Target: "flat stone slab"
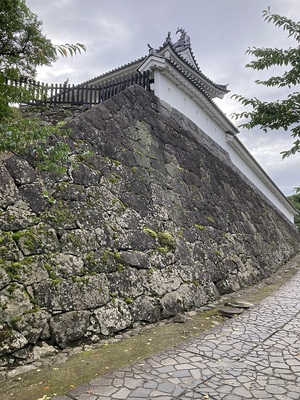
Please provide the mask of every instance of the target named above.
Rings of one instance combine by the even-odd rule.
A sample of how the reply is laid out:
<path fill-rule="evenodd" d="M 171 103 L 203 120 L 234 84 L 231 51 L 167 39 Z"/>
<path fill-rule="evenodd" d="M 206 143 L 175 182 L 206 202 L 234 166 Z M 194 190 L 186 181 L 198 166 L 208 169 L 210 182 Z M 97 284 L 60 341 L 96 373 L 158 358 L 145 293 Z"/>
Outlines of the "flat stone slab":
<path fill-rule="evenodd" d="M 247 302 L 235 300 L 232 300 L 224 303 L 225 306 L 231 307 L 244 309 L 248 309 L 254 306 L 252 305 L 254 304 Z"/>
<path fill-rule="evenodd" d="M 226 306 L 228 307 L 223 307 L 218 309 L 219 313 L 222 315 L 230 318 L 241 314 L 245 311 L 244 310 L 240 308 L 234 307 L 230 307 Z"/>

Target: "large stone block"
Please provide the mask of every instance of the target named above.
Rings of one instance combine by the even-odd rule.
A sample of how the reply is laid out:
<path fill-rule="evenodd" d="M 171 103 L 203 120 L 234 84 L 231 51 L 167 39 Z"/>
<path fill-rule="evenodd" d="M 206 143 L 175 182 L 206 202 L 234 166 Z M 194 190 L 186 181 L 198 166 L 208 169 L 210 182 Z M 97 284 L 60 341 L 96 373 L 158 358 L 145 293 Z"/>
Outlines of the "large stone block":
<path fill-rule="evenodd" d="M 58 315 L 53 316 L 50 321 L 50 325 L 51 337 L 55 344 L 56 344 L 63 349 L 66 345 L 79 340 L 84 334 L 89 324 L 90 312 L 86 311 L 72 311 L 74 312 L 69 312 Z"/>
<path fill-rule="evenodd" d="M 101 334 L 107 336 L 119 331 L 123 330 L 131 325 L 132 317 L 128 306 L 125 302 L 118 299 L 115 299 L 114 301 L 107 305 L 99 309 L 95 310 L 95 317 L 99 324 L 100 328 Z"/>
<path fill-rule="evenodd" d="M 42 282 L 32 284 L 34 297 L 39 307 L 47 308 L 47 310 L 64 312 L 80 310 L 88 310 L 99 307 L 107 303 L 110 299 L 109 294 L 107 277 L 103 274 L 80 277 L 74 277 L 74 279 L 65 280 L 57 279 L 58 280 L 48 279 Z"/>
<path fill-rule="evenodd" d="M 39 176 L 38 172 L 24 159 L 15 155 L 13 155 L 5 159 L 4 163 L 7 169 L 15 182 L 18 186 L 35 182 L 38 180 Z"/>
<path fill-rule="evenodd" d="M 20 199 L 19 193 L 16 185 L 13 179 L 3 164 L 2 165 L 0 161 L 0 188 L 1 186 L 0 195 L 0 207 L 4 209 L 5 208 L 9 205 L 13 204 L 16 201 Z"/>
<path fill-rule="evenodd" d="M 0 328 L 0 356 L 1 356 L 12 353 L 25 347 L 26 346 L 28 342 L 24 336 L 20 333 L 16 331 L 15 331 L 7 325 L 2 325 L 1 323 Z"/>

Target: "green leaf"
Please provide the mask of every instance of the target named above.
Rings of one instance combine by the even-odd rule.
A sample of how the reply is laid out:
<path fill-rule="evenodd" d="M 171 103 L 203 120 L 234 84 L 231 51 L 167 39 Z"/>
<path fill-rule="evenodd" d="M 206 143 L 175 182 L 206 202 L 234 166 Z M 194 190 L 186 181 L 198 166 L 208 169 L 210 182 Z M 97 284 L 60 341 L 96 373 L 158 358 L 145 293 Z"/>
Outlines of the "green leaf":
<path fill-rule="evenodd" d="M 239 113 L 233 113 L 232 116 L 236 119 L 241 119 L 245 121 L 240 126 L 247 129 L 251 129 L 257 127 L 264 131 L 272 130 L 277 131 L 282 129 L 290 133 L 291 136 L 296 139 L 290 149 L 281 152 L 283 159 L 300 152 L 300 94 L 296 89 L 300 83 L 300 22 L 295 22 L 283 16 L 271 13 L 269 8 L 263 11 L 263 16 L 266 22 L 273 23 L 276 27 L 280 27 L 288 33 L 288 38 L 296 39 L 296 45 L 290 47 L 286 49 L 270 48 L 257 48 L 255 47 L 247 49 L 246 54 L 254 57 L 254 60 L 246 64 L 246 68 L 250 68 L 258 71 L 267 70 L 273 67 L 283 67 L 282 73 L 263 80 L 259 79 L 255 81 L 256 84 L 271 88 L 288 88 L 295 91 L 288 94 L 284 99 L 275 99 L 272 101 L 264 101 L 255 97 L 251 98 L 247 98 L 241 95 L 235 94 L 231 96 L 247 109 Z M 275 97 L 277 92 L 273 90 Z"/>

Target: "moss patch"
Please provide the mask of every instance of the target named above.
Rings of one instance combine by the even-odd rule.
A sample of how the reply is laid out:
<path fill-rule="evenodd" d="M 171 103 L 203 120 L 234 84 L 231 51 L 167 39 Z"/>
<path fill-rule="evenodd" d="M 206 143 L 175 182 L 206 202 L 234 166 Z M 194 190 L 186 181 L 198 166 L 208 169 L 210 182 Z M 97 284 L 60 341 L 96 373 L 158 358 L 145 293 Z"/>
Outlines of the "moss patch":
<path fill-rule="evenodd" d="M 202 231 L 203 230 L 205 230 L 205 226 L 204 226 L 200 224 L 194 224 L 194 227 Z"/>
<path fill-rule="evenodd" d="M 4 341 L 9 339 L 12 335 L 12 329 L 10 327 L 6 326 L 4 326 L 0 331 L 0 343 L 4 342 Z"/>
<path fill-rule="evenodd" d="M 157 237 L 159 242 L 162 248 L 163 247 L 168 248 L 168 249 L 173 250 L 176 248 L 176 241 L 174 237 L 168 232 L 158 232 Z"/>
<path fill-rule="evenodd" d="M 143 230 L 143 234 L 144 232 L 145 234 L 154 238 L 157 238 L 157 233 L 153 230 L 149 228 L 144 228 Z"/>

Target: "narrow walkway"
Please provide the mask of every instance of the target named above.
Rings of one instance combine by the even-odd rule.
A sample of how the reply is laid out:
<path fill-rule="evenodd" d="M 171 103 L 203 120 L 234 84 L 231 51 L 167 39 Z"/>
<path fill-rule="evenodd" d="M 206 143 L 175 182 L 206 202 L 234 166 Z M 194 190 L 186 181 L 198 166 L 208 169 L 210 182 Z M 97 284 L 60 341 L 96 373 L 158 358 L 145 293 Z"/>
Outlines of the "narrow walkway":
<path fill-rule="evenodd" d="M 174 349 L 169 349 L 142 361 L 95 379 L 89 383 L 70 390 L 65 395 L 53 397 L 53 400 L 97 400 L 126 399 L 131 400 L 154 399 L 160 400 L 183 399 L 211 399 L 215 400 L 264 399 L 278 399 L 283 400 L 300 399 L 300 272 L 277 291 L 253 308 L 196 338 L 192 338 Z"/>

